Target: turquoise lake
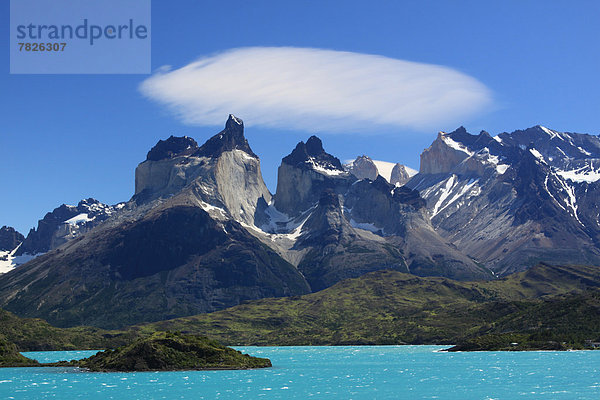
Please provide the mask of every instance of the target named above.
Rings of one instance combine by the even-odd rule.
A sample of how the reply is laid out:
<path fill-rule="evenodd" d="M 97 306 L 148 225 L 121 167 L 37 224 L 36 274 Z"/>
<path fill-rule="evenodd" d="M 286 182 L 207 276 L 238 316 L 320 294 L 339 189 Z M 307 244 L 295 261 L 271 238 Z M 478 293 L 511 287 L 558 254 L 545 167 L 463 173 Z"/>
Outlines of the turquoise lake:
<path fill-rule="evenodd" d="M 550 352 L 497 352 L 451 353 L 438 352 L 441 346 L 345 346 L 341 347 L 235 347 L 243 352 L 271 359 L 274 367 L 262 370 L 158 372 L 134 373 L 90 373 L 71 368 L 0 368 L 0 398 L 7 399 L 148 399 L 339 399 L 600 399 L 600 351 Z M 83 351 L 79 352 L 32 352 L 23 354 L 44 362 L 86 357 L 96 352 Z"/>

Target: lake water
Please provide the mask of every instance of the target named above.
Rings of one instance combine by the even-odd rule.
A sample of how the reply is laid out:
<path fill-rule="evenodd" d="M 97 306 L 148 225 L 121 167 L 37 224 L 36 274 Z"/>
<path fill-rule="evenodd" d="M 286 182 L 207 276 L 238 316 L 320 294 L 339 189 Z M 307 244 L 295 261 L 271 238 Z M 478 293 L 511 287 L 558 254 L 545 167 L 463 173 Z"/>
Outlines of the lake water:
<path fill-rule="evenodd" d="M 236 347 L 241 351 L 271 359 L 274 367 L 262 370 L 158 372 L 134 373 L 89 373 L 70 368 L 0 368 L 0 398 L 33 399 L 174 399 L 406 399 L 600 399 L 600 351 L 552 352 L 498 352 L 452 353 L 437 352 L 440 346 L 348 346 L 344 347 Z M 23 353 L 28 356 L 44 362 L 87 357 L 95 352 L 45 352 Z"/>

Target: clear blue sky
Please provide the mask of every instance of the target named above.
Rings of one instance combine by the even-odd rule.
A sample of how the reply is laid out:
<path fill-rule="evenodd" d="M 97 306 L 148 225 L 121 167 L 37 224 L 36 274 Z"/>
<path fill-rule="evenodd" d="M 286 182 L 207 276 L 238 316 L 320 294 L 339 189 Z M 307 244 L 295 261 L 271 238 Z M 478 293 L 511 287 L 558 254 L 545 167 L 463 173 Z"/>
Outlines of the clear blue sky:
<path fill-rule="evenodd" d="M 154 0 L 152 6 L 152 69 L 171 64 L 177 69 L 202 56 L 229 49 L 247 46 L 290 46 L 319 48 L 380 55 L 392 58 L 446 66 L 475 78 L 492 91 L 493 105 L 462 123 L 472 134 L 484 129 L 493 134 L 541 124 L 557 130 L 600 134 L 600 2 L 593 1 L 539 1 L 468 2 L 426 1 L 240 1 Z M 167 110 L 139 93 L 139 85 L 148 75 L 9 75 L 8 41 L 9 3 L 0 2 L 0 185 L 0 224 L 13 226 L 25 234 L 47 212 L 63 203 L 72 204 L 90 196 L 111 204 L 130 199 L 133 192 L 135 167 L 158 140 L 172 134 L 193 136 L 200 143 L 219 131 L 220 127 L 197 127 L 184 125 Z M 435 138 L 437 130 L 453 130 L 458 126 L 440 126 L 427 132 L 404 129 L 379 129 L 371 135 L 254 128 L 245 130 L 252 148 L 261 158 L 263 175 L 271 191 L 275 190 L 277 168 L 282 157 L 288 154 L 297 142 L 315 133 L 322 137 L 326 150 L 343 160 L 365 153 L 375 159 L 400 162 L 418 169 L 419 155 Z"/>

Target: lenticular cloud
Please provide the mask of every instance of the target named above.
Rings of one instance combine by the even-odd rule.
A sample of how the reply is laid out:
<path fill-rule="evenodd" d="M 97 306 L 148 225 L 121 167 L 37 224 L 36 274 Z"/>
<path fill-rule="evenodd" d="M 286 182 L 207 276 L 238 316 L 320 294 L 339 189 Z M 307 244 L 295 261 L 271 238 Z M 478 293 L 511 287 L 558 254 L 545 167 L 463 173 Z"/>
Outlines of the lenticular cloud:
<path fill-rule="evenodd" d="M 240 116 L 250 125 L 298 130 L 341 132 L 373 132 L 377 125 L 421 130 L 462 123 L 464 119 L 483 109 L 491 103 L 490 91 L 476 79 L 446 67 L 406 61 L 380 56 L 310 48 L 274 47 L 252 47 L 235 49 L 199 59 L 179 69 L 164 67 L 142 83 L 139 88 L 144 95 L 166 105 L 187 124 L 200 125 L 222 125 L 225 118 L 230 112 Z"/>

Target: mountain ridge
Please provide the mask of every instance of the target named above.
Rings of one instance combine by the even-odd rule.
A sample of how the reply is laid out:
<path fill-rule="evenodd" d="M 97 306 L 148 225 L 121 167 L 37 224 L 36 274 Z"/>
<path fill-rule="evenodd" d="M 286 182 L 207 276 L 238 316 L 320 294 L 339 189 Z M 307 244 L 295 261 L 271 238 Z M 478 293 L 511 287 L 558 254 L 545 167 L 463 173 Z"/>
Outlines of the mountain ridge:
<path fill-rule="evenodd" d="M 593 220 L 596 209 L 595 149 L 597 138 L 557 132 L 540 126 L 493 137 L 485 131 L 473 136 L 462 127 L 450 133 L 440 132 L 430 147 L 423 152 L 421 170 L 404 185 L 390 182 L 394 170 L 405 178 L 409 171 L 398 163 L 391 169 L 389 178 L 383 177 L 376 162 L 365 156 L 348 166 L 324 149 L 322 141 L 315 135 L 300 143 L 280 162 L 276 194 L 270 194 L 261 176 L 260 161 L 245 138 L 243 121 L 230 114 L 224 129 L 199 146 L 193 138 L 171 136 L 157 143 L 135 170 L 135 191 L 130 201 L 111 207 L 88 198 L 76 206 L 58 207 L 24 241 L 25 249 L 43 242 L 45 254 L 0 277 L 0 305 L 22 316 L 42 317 L 59 326 L 92 325 L 107 328 L 215 311 L 260 298 L 301 295 L 330 287 L 341 281 L 385 269 L 422 276 L 442 276 L 459 280 L 491 280 L 500 275 L 523 270 L 542 261 L 563 264 L 571 262 L 600 265 L 600 222 Z M 552 147 L 537 146 L 536 141 L 551 138 L 566 156 L 558 159 Z"/>

